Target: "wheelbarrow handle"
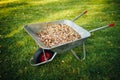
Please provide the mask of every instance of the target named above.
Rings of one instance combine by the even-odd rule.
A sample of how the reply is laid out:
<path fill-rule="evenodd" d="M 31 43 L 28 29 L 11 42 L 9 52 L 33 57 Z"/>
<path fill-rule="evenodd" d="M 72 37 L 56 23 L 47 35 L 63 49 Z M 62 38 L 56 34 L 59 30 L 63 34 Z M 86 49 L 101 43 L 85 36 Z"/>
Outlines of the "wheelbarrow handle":
<path fill-rule="evenodd" d="M 94 32 L 108 27 L 112 27 L 116 24 L 115 23 L 111 23 L 105 26 L 102 26 L 102 27 L 91 30 L 88 32 Z"/>
<path fill-rule="evenodd" d="M 87 10 L 84 11 L 80 14 L 77 16 L 72 20 L 73 22 L 79 18 L 83 15 L 87 13 Z"/>

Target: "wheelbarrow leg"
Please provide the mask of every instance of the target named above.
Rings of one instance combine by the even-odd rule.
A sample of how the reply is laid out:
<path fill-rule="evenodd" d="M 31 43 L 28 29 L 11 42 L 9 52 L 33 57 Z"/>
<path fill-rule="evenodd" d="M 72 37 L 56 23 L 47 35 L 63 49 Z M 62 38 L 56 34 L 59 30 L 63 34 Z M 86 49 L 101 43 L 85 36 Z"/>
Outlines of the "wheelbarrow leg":
<path fill-rule="evenodd" d="M 83 60 L 85 60 L 86 56 L 86 54 L 85 43 L 83 41 L 83 55 L 84 53 L 82 61 Z"/>
<path fill-rule="evenodd" d="M 80 60 L 80 58 L 76 55 L 75 50 L 74 52 L 71 48 L 71 51 L 77 60 Z"/>
<path fill-rule="evenodd" d="M 82 60 L 85 60 L 86 56 L 85 43 L 83 41 L 83 56 Z M 79 59 L 80 61 L 80 59 L 75 52 L 75 50 L 74 52 L 71 48 L 71 51 L 78 61 Z"/>

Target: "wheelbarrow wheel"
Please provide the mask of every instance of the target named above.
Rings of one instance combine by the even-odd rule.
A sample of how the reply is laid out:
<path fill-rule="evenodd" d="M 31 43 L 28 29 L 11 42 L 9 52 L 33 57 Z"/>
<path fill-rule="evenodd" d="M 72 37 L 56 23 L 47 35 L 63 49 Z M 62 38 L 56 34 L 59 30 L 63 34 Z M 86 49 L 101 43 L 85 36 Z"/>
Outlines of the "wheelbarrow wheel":
<path fill-rule="evenodd" d="M 37 63 L 43 62 L 50 59 L 51 57 L 52 59 L 52 57 L 54 53 L 55 52 L 53 52 L 49 50 L 44 50 L 45 52 L 46 60 L 43 53 L 43 49 L 41 48 L 37 50 L 34 55 L 34 61 L 35 65 Z"/>
<path fill-rule="evenodd" d="M 51 56 L 49 52 L 45 52 L 45 57 L 43 53 L 39 56 L 39 60 L 40 62 L 43 62 L 50 59 L 50 56 Z M 45 58 L 46 57 L 46 58 Z"/>

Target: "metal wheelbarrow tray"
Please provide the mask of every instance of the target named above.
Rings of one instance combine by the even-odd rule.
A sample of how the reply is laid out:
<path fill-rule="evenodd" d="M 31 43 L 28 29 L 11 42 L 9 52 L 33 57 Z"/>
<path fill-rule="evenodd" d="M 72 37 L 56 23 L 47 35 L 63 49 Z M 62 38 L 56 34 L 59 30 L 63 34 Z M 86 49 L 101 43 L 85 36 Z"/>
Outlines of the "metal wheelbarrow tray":
<path fill-rule="evenodd" d="M 31 62 L 33 59 L 33 57 L 30 61 L 30 62 L 33 66 L 37 66 L 48 62 L 53 60 L 53 59 L 57 53 L 63 53 L 64 51 L 71 50 L 71 51 L 75 57 L 79 60 L 80 60 L 80 59 L 72 49 L 73 48 L 78 46 L 82 44 L 83 46 L 83 51 L 84 55 L 82 60 L 84 60 L 86 56 L 85 45 L 84 43 L 87 38 L 91 36 L 90 32 L 92 32 L 105 28 L 109 26 L 114 26 L 114 25 L 113 23 L 99 28 L 91 30 L 92 31 L 88 31 L 78 25 L 73 22 L 74 21 L 87 12 L 85 11 L 82 13 L 74 19 L 72 20 L 61 20 L 49 22 L 45 22 L 32 24 L 26 25 L 24 28 L 27 33 L 34 39 L 39 46 L 39 47 L 43 49 L 44 57 L 46 58 L 44 49 L 45 50 L 50 50 L 54 52 L 56 52 L 52 55 L 51 59 L 47 60 L 43 61 L 45 62 L 37 63 L 35 64 Z M 47 24 L 65 24 L 67 25 L 76 31 L 81 37 L 82 38 L 73 41 L 67 42 L 63 44 L 61 44 L 56 46 L 48 47 L 47 46 L 43 44 L 44 43 L 40 41 L 39 38 L 36 33 L 37 32 L 41 31 L 46 28 Z M 40 51 L 39 49 L 35 54 L 39 54 L 39 50 Z"/>

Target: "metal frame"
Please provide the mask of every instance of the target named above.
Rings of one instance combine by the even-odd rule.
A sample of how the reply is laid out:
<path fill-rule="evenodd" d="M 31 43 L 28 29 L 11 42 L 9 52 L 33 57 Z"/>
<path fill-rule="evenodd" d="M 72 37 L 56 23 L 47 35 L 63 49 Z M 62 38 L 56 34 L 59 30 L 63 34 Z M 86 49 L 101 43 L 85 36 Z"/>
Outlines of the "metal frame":
<path fill-rule="evenodd" d="M 83 49 L 83 58 L 81 59 L 77 56 L 76 52 L 72 49 L 71 50 L 72 54 L 74 55 L 77 60 L 82 60 L 80 61 L 85 60 L 86 56 L 86 55 L 85 43 L 84 42 L 82 43 L 83 47 L 82 45 Z"/>

